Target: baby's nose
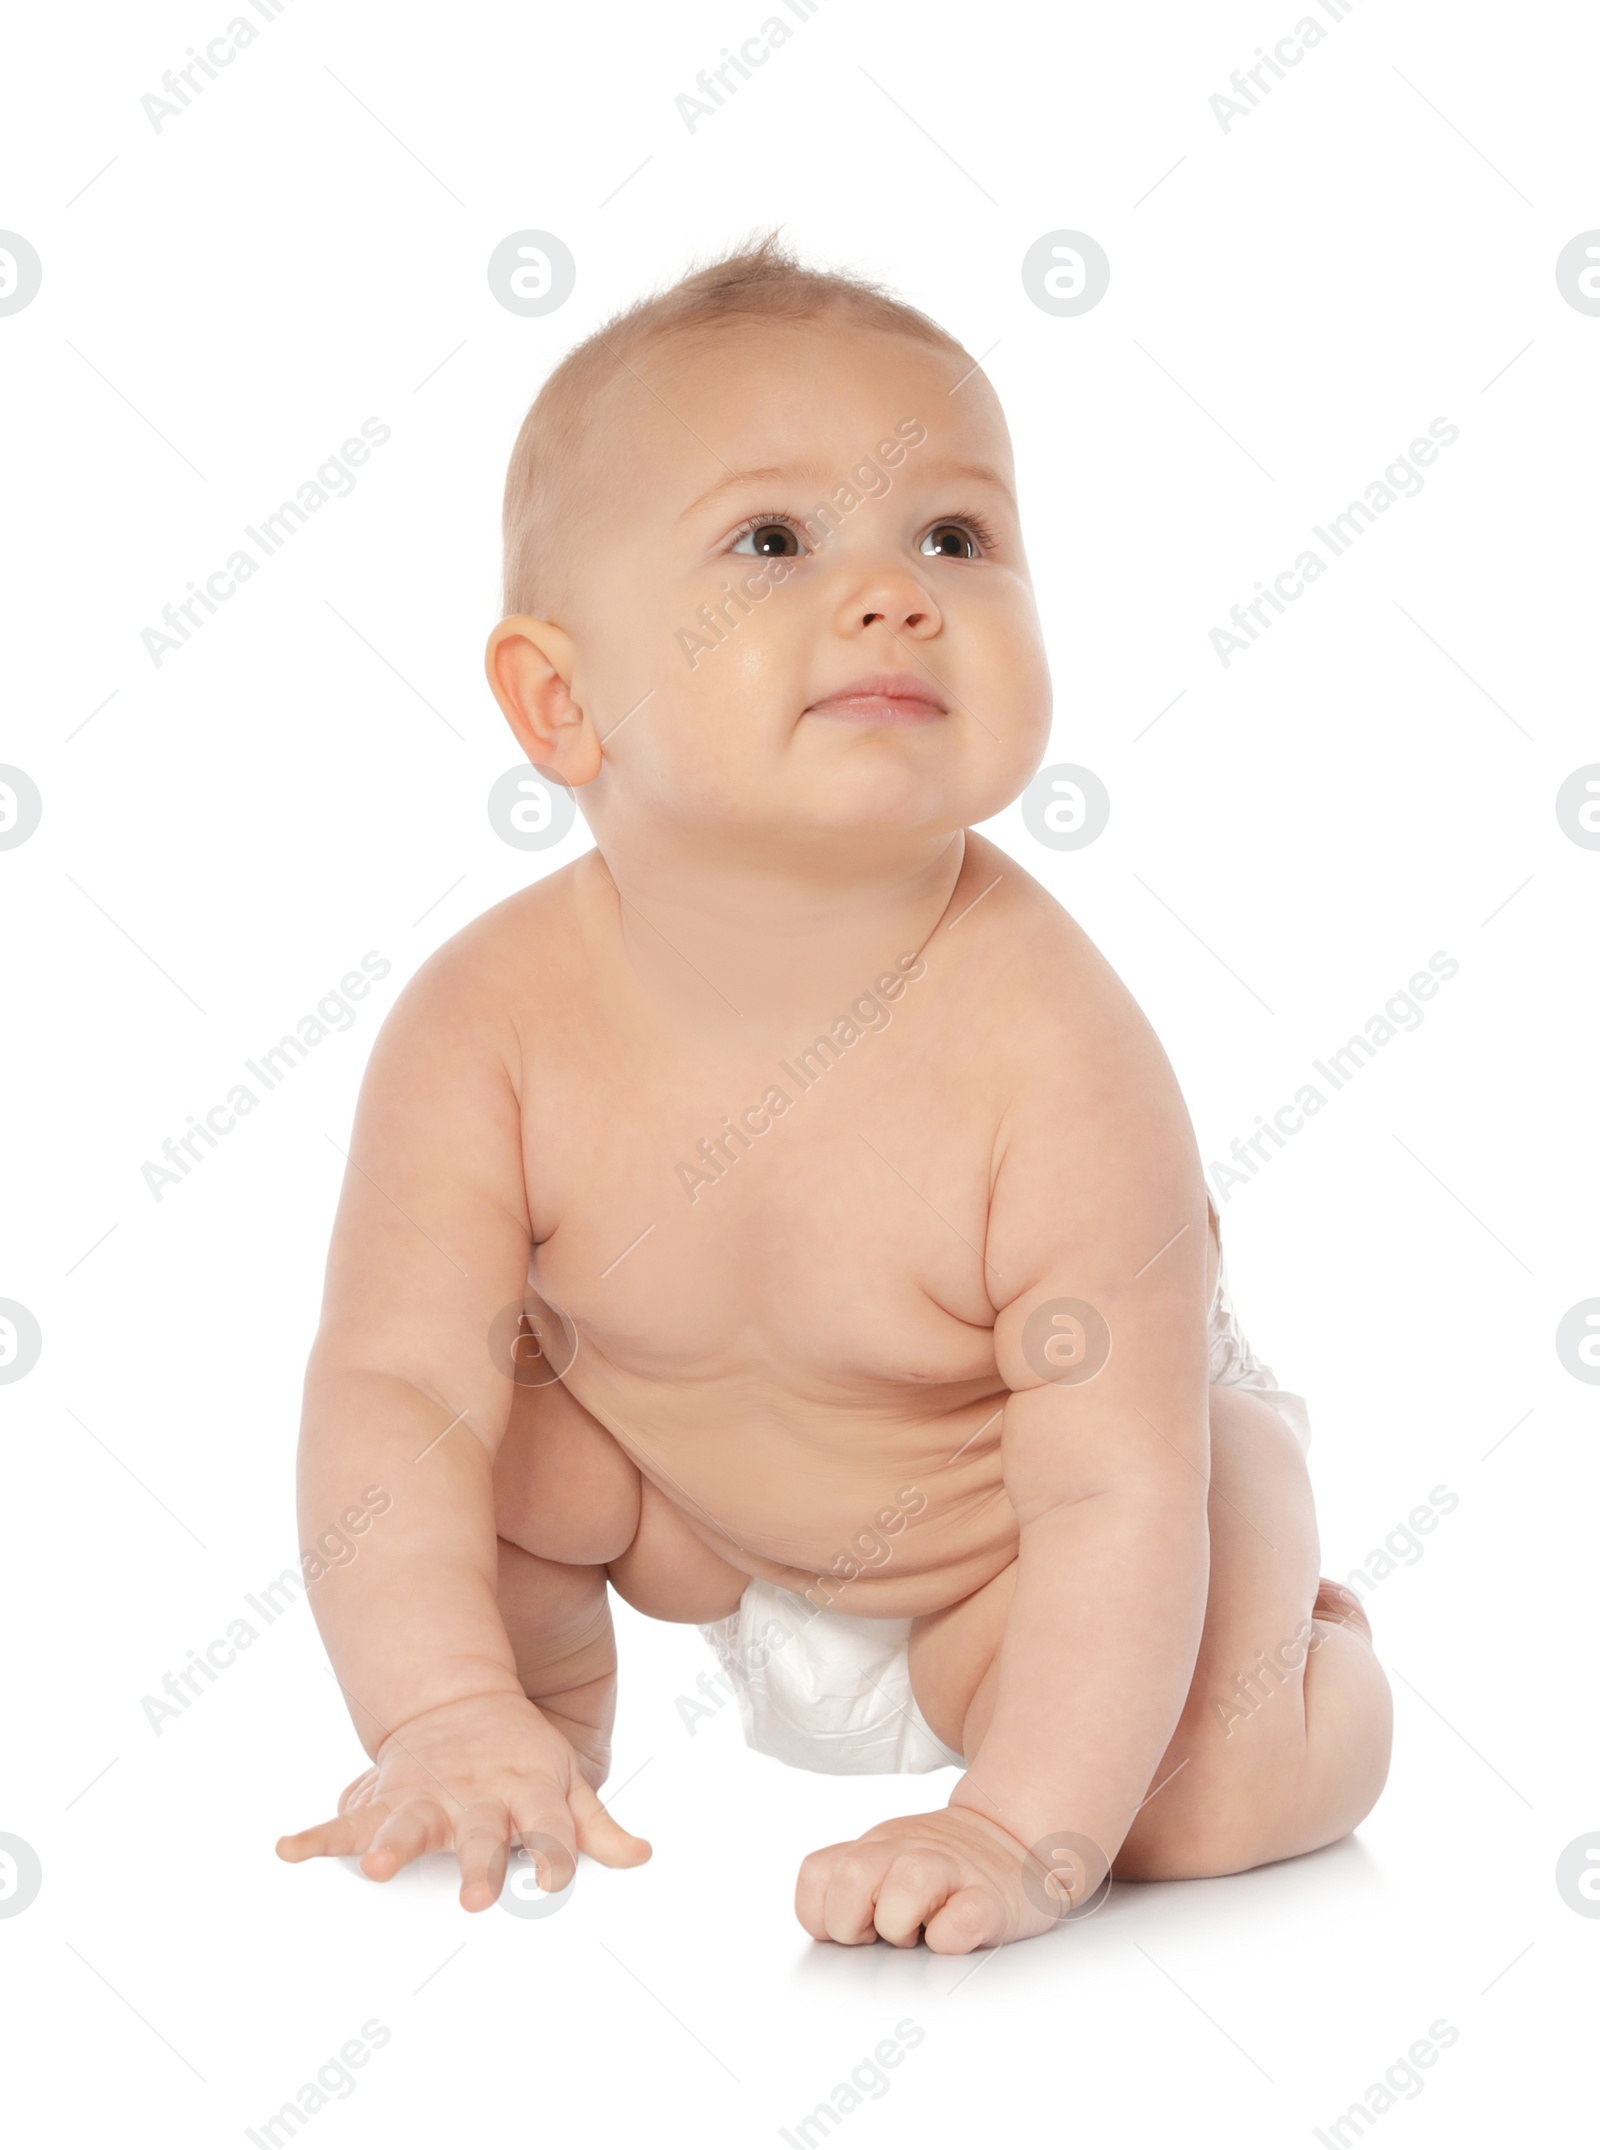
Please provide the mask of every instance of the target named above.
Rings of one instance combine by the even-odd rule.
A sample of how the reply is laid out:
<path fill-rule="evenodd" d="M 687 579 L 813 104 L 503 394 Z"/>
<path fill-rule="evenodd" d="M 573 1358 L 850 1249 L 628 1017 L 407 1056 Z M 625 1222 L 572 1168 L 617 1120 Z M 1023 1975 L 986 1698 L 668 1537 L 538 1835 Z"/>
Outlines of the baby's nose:
<path fill-rule="evenodd" d="M 894 633 L 925 636 L 939 632 L 943 619 L 931 594 L 914 575 L 897 568 L 858 586 L 844 602 L 841 628 L 858 632 L 882 623 Z"/>

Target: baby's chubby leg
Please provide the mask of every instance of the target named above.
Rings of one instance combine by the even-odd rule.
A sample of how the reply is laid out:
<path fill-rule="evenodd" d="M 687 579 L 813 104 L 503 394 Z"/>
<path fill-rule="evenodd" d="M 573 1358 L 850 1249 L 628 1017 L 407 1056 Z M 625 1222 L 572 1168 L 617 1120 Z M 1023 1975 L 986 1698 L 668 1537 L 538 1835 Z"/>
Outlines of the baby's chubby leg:
<path fill-rule="evenodd" d="M 524 1692 L 572 1743 L 597 1790 L 607 1772 L 618 1668 L 607 1581 L 634 1606 L 658 1619 L 710 1620 L 734 1609 L 747 1578 L 712 1554 L 641 1474 L 607 1431 L 559 1384 L 518 1391 L 493 1474 L 499 1559 L 497 1598 Z"/>
<path fill-rule="evenodd" d="M 598 1791 L 608 1771 L 616 1686 L 617 1658 L 607 1585 L 607 1561 L 624 1553 L 636 1535 L 641 1507 L 640 1475 L 607 1432 L 557 1383 L 516 1389 L 493 1474 L 498 1563 L 496 1598 L 524 1693 L 574 1746 L 584 1774 Z"/>
<path fill-rule="evenodd" d="M 611 1732 L 615 1708 L 617 1657 L 604 1565 L 575 1565 L 548 1560 L 501 1536 L 498 1542 L 497 1604 L 515 1655 L 515 1669 L 524 1693 L 572 1744 L 586 1778 L 599 1791 L 609 1773 Z"/>
<path fill-rule="evenodd" d="M 1390 1688 L 1371 1646 L 1370 1628 L 1353 1595 L 1321 1582 L 1314 1506 L 1304 1456 L 1272 1407 L 1245 1389 L 1212 1389 L 1211 1580 L 1201 1645 L 1186 1707 L 1114 1870 L 1127 1879 L 1161 1879 L 1229 1873 L 1300 1854 L 1344 1837 L 1370 1812 L 1387 1778 L 1393 1733 Z"/>
<path fill-rule="evenodd" d="M 1272 1407 L 1245 1389 L 1216 1385 L 1211 1391 L 1210 1575 L 1205 1623 L 1187 1701 L 1146 1800 L 1114 1862 L 1116 1876 L 1131 1879 L 1185 1878 L 1234 1872 L 1308 1851 L 1348 1834 L 1374 1805 L 1387 1774 L 1391 1731 L 1390 1692 L 1355 1602 L 1319 1588 L 1317 1532 L 1308 1473 L 1297 1442 Z M 978 1753 L 991 1714 L 1013 1569 L 972 1599 L 920 1623 L 911 1640 L 911 1671 L 919 1703 L 940 1736 L 970 1757 Z"/>

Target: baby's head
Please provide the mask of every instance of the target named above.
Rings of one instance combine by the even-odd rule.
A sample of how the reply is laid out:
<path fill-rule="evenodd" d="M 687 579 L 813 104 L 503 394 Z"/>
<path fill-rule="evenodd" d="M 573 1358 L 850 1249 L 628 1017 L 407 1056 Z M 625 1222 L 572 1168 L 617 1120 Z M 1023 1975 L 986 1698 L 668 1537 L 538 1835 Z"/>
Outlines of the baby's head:
<path fill-rule="evenodd" d="M 997 399 L 975 360 L 926 317 L 867 283 L 803 269 L 770 239 L 695 274 L 606 324 L 558 366 L 527 415 L 513 452 L 505 496 L 505 613 L 488 644 L 489 682 L 529 760 L 578 791 L 602 846 L 672 829 L 732 858 L 938 834 L 990 817 L 1018 795 L 1045 752 L 1050 690 L 1017 514 L 1009 437 Z"/>

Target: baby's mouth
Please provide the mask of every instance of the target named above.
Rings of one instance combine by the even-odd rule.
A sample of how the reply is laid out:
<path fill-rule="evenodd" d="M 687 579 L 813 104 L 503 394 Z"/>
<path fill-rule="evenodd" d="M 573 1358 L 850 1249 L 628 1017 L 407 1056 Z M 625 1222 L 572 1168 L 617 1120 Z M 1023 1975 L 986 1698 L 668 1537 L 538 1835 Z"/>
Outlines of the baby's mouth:
<path fill-rule="evenodd" d="M 875 674 L 852 680 L 806 708 L 805 714 L 875 725 L 896 724 L 910 726 L 948 715 L 948 708 L 933 689 L 922 680 L 910 674 Z"/>

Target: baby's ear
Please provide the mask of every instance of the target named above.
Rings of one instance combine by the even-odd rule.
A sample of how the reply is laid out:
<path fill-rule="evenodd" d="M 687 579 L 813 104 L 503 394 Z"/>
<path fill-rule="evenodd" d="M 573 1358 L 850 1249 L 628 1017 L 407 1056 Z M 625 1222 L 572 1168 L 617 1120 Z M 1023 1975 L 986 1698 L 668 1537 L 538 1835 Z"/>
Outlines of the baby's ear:
<path fill-rule="evenodd" d="M 548 769 L 566 785 L 577 788 L 597 775 L 602 761 L 599 737 L 570 692 L 576 654 L 572 637 L 558 626 L 522 614 L 502 619 L 489 635 L 484 664 L 490 687 L 518 743 L 534 765 Z"/>

